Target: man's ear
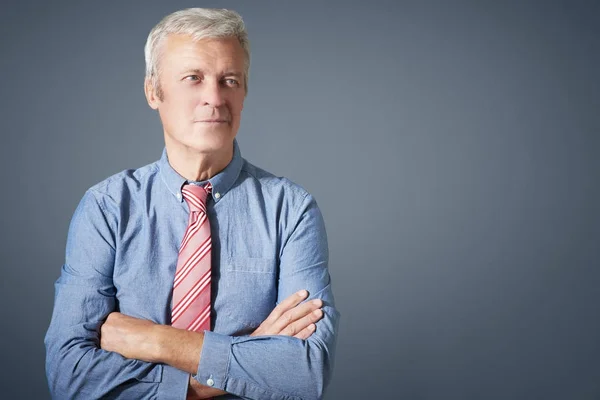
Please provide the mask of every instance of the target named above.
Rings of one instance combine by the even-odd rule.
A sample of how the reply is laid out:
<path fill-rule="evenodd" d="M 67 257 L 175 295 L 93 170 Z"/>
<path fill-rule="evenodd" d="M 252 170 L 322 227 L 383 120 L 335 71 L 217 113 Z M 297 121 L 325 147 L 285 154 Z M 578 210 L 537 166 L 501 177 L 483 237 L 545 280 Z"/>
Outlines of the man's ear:
<path fill-rule="evenodd" d="M 151 79 L 147 78 L 146 78 L 144 82 L 144 90 L 147 101 L 149 105 L 152 109 L 157 110 L 160 103 L 160 99 L 158 97 L 155 89 L 151 81 Z"/>

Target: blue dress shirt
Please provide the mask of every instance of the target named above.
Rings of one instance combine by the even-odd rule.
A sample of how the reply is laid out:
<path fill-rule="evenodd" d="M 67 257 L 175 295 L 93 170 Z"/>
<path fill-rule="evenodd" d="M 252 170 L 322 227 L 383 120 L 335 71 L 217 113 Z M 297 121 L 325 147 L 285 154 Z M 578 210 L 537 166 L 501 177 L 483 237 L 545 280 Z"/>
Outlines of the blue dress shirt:
<path fill-rule="evenodd" d="M 234 141 L 234 157 L 226 168 L 210 180 L 214 191 L 207 204 L 213 241 L 212 260 L 212 331 L 206 331 L 196 379 L 201 383 L 230 392 L 222 399 L 320 399 L 331 376 L 339 313 L 335 308 L 328 270 L 328 247 L 323 219 L 314 198 L 298 185 L 256 167 L 241 157 L 238 144 Z M 164 150 L 161 159 L 142 168 L 123 171 L 90 188 L 83 197 L 71 220 L 66 249 L 66 259 L 56 284 L 54 311 L 45 341 L 47 351 L 46 370 L 52 397 L 58 399 L 185 399 L 190 374 L 164 364 L 154 364 L 126 358 L 99 348 L 99 329 L 108 314 L 114 311 L 163 324 L 170 324 L 172 288 L 179 246 L 188 222 L 188 207 L 181 194 L 181 188 L 187 181 L 171 167 Z M 311 298 L 322 298 L 324 315 L 312 336 L 306 340 L 283 336 L 249 337 L 250 333 L 264 320 L 279 302 L 301 289 L 308 289 Z"/>

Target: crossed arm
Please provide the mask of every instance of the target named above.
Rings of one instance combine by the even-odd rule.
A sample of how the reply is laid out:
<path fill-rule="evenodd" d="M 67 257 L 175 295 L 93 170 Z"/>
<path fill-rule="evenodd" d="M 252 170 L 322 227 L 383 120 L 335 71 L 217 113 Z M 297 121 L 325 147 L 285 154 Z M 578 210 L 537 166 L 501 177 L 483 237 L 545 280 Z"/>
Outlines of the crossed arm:
<path fill-rule="evenodd" d="M 301 328 L 296 322 L 309 315 L 308 310 L 289 305 L 273 312 L 253 334 L 248 336 L 231 336 L 208 331 L 203 334 L 188 332 L 112 313 L 122 308 L 113 279 L 117 246 L 115 240 L 117 205 L 112 212 L 108 200 L 100 206 L 95 194 L 88 192 L 76 211 L 69 230 L 66 261 L 56 285 L 54 313 L 45 340 L 47 349 L 46 368 L 52 398 L 164 399 L 184 399 L 188 391 L 205 397 L 217 389 L 246 398 L 275 399 L 319 399 L 331 376 L 339 312 L 335 309 L 327 267 L 327 248 L 322 219 L 314 201 L 308 196 L 300 206 L 297 220 L 279 255 L 278 303 L 282 304 L 294 293 L 303 288 L 309 292 L 311 299 L 320 299 L 321 305 L 304 301 L 322 312 L 322 317 Z M 161 321 L 156 313 L 148 315 L 147 310 L 128 307 L 126 311 L 137 318 Z M 215 382 L 211 390 L 199 383 Z M 162 309 L 162 305 L 152 304 L 155 310 Z M 120 337 L 124 339 L 123 343 L 114 342 Z M 311 331 L 310 324 L 316 324 L 316 329 Z M 296 308 L 295 314 L 285 313 Z M 161 282 L 169 278 L 163 275 Z"/>
<path fill-rule="evenodd" d="M 150 321 L 131 317 L 114 311 L 109 316 L 101 328 L 100 345 L 103 350 L 119 353 L 127 359 L 136 359 L 152 363 L 163 363 L 194 375 L 198 369 L 204 336 L 203 332 L 192 332 L 154 323 Z M 273 309 L 269 317 L 249 336 L 284 335 L 304 340 L 311 336 L 316 328 L 315 323 L 323 316 L 321 299 L 317 299 L 302 303 L 307 297 L 309 293 L 305 290 L 301 290 L 287 298 Z M 190 376 L 187 400 L 205 399 L 218 396 L 228 392 L 202 385 Z"/>

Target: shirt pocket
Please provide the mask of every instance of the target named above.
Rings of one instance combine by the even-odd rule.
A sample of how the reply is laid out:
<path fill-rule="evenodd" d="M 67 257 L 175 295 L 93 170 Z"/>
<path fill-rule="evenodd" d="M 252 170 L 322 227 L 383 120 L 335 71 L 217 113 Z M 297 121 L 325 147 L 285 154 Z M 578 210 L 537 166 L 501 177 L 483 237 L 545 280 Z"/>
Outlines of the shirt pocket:
<path fill-rule="evenodd" d="M 218 302 L 215 306 L 222 315 L 244 326 L 239 328 L 257 328 L 266 318 L 275 306 L 277 298 L 277 264 L 275 259 L 269 258 L 251 258 L 237 257 L 228 259 L 226 263 L 222 263 L 220 282 L 217 296 Z"/>

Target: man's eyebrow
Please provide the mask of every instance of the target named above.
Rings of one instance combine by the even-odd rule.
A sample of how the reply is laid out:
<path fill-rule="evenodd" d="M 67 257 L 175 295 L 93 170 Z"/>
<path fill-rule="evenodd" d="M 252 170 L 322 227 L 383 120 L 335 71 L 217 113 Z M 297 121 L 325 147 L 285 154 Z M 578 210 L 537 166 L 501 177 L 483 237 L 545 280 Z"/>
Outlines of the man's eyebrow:
<path fill-rule="evenodd" d="M 192 74 L 202 75 L 203 73 L 204 72 L 200 69 L 196 68 L 188 68 L 182 70 L 181 74 L 187 74 L 194 73 Z M 232 76 L 237 77 L 239 78 L 243 76 L 243 73 L 234 71 L 228 71 L 226 70 L 219 75 L 224 76 Z"/>
<path fill-rule="evenodd" d="M 183 74 L 193 73 L 196 74 L 202 74 L 202 70 L 201 70 L 197 68 L 187 68 L 189 69 L 185 69 L 180 73 Z"/>
<path fill-rule="evenodd" d="M 230 71 L 226 71 L 221 75 L 226 76 L 232 76 L 241 77 L 243 74 L 240 72 Z"/>

